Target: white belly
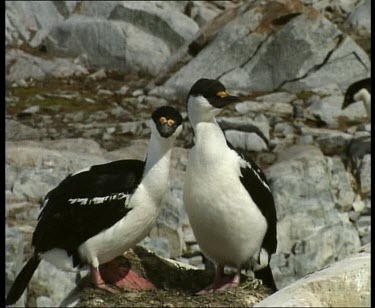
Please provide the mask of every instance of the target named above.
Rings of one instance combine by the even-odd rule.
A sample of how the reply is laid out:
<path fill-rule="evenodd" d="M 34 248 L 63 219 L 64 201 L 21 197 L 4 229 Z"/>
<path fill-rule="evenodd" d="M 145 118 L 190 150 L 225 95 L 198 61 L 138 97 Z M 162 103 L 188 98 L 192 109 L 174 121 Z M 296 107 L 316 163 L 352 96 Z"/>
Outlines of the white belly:
<path fill-rule="evenodd" d="M 217 263 L 239 267 L 259 252 L 267 227 L 266 220 L 252 200 L 250 196 L 239 180 L 239 168 L 233 168 L 238 160 L 235 152 L 231 151 L 227 153 L 220 152 L 220 160 L 215 162 L 214 166 L 207 161 L 200 160 L 193 149 L 190 153 L 184 191 L 184 202 L 194 234 L 201 249 L 206 256 Z"/>
<path fill-rule="evenodd" d="M 133 247 L 148 234 L 155 223 L 161 208 L 150 206 L 151 201 L 141 201 L 137 200 L 141 205 L 134 208 L 121 220 L 110 228 L 103 231 L 88 240 L 81 245 L 78 250 L 81 257 L 94 266 L 108 262 L 121 255 L 130 248 Z M 138 196 L 132 196 L 136 198 Z"/>

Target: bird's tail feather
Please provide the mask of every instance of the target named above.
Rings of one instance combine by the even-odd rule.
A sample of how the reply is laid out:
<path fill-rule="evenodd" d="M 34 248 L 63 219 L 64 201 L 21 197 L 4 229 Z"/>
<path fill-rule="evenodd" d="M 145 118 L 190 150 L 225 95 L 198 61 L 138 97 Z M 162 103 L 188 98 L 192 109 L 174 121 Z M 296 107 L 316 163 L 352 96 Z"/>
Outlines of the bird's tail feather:
<path fill-rule="evenodd" d="M 257 279 L 261 279 L 263 282 L 263 284 L 269 287 L 275 292 L 278 290 L 275 283 L 273 276 L 272 271 L 269 264 L 267 266 L 259 270 L 254 272 L 255 276 Z"/>
<path fill-rule="evenodd" d="M 20 298 L 27 286 L 32 276 L 39 264 L 41 260 L 37 255 L 33 255 L 27 262 L 26 264 L 21 271 L 17 276 L 7 296 L 6 300 L 6 304 L 7 306 L 12 305 Z"/>

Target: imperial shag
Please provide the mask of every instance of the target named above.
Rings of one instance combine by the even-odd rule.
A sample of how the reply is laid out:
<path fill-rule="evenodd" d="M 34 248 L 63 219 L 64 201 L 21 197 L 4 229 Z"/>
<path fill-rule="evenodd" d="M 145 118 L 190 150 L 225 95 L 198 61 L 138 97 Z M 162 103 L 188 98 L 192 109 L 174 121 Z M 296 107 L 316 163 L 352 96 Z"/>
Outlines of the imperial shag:
<path fill-rule="evenodd" d="M 253 270 L 256 278 L 262 279 L 265 285 L 277 290 L 269 263 L 271 255 L 276 251 L 277 242 L 276 233 L 276 226 L 277 220 L 274 200 L 267 179 L 259 167 L 252 161 L 241 156 L 226 139 L 215 118 L 225 106 L 231 103 L 240 101 L 238 97 L 229 95 L 221 81 L 209 79 L 200 79 L 192 87 L 187 98 L 187 109 L 188 117 L 194 131 L 194 144 L 189 154 L 183 196 L 184 203 L 194 235 L 203 253 L 216 264 L 216 273 L 213 283 L 197 294 L 202 294 L 225 290 L 240 283 L 241 268 L 249 268 Z M 224 266 L 236 267 L 237 271 L 233 277 L 224 277 Z"/>
<path fill-rule="evenodd" d="M 92 280 L 95 286 L 113 293 L 118 292 L 116 288 L 105 283 L 110 283 L 125 289 L 140 290 L 153 289 L 152 284 L 129 269 L 119 268 L 112 260 L 139 242 L 147 235 L 154 224 L 160 211 L 160 205 L 168 186 L 171 152 L 175 140 L 182 128 L 182 117 L 177 110 L 169 106 L 163 106 L 154 111 L 150 122 L 151 136 L 145 161 L 135 160 L 121 160 L 91 167 L 67 176 L 59 185 L 48 193 L 43 202 L 37 225 L 32 237 L 33 254 L 16 278 L 7 296 L 6 304 L 11 305 L 19 299 L 29 282 L 42 258 L 65 271 L 79 270 L 87 266 L 90 267 Z"/>

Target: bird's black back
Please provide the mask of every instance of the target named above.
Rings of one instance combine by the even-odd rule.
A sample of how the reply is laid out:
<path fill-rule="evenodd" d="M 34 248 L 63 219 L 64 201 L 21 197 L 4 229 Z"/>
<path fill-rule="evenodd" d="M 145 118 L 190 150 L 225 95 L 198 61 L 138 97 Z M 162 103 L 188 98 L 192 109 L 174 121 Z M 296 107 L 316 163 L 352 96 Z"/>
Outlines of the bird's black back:
<path fill-rule="evenodd" d="M 68 175 L 58 186 L 46 195 L 42 210 L 38 218 L 38 223 L 34 232 L 32 242 L 36 253 L 48 251 L 53 248 L 61 248 L 67 250 L 68 254 L 72 255 L 76 266 L 79 262 L 76 249 L 89 238 L 110 227 L 125 216 L 131 209 L 124 204 L 140 183 L 144 169 L 144 162 L 137 160 L 121 160 L 105 164 L 92 166 L 90 170 Z"/>

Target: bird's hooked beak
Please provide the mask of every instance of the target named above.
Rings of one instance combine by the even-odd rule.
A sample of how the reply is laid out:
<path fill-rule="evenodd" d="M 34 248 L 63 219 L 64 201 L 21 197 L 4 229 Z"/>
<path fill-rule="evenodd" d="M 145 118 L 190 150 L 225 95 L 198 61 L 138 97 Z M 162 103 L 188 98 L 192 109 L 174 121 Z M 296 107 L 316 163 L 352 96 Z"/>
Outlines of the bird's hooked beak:
<path fill-rule="evenodd" d="M 218 98 L 215 102 L 215 107 L 219 108 L 223 108 L 229 105 L 229 104 L 242 101 L 239 97 L 231 95 L 226 91 L 221 91 L 217 93 L 216 94 L 217 98 Z"/>

